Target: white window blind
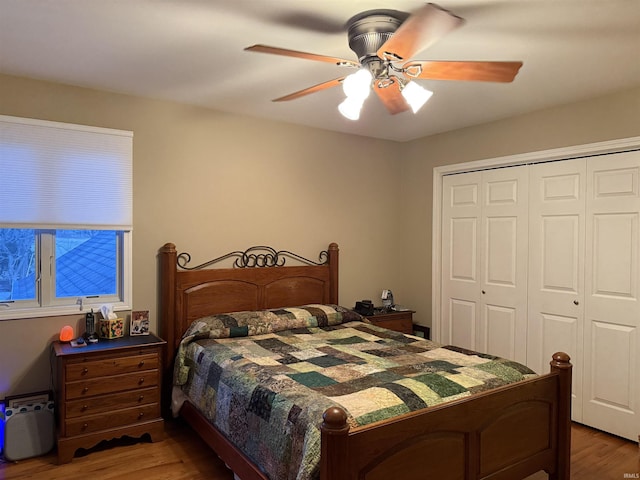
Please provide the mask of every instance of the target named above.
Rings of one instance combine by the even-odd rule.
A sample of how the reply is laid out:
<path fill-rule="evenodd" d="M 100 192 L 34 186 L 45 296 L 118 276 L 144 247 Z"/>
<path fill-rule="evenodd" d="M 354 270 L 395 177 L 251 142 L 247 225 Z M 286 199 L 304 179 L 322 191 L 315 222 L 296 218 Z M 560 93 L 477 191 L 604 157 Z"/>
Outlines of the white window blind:
<path fill-rule="evenodd" d="M 4 227 L 27 228 L 81 228 L 127 230 L 132 229 L 132 132 L 6 116 L 0 115 L 0 223 Z"/>

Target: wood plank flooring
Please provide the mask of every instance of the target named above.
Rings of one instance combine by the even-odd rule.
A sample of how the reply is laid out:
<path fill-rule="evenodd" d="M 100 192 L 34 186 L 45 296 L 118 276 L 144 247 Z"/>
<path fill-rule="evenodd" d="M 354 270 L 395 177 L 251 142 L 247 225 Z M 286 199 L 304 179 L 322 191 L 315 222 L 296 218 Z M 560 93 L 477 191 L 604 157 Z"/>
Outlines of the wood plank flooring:
<path fill-rule="evenodd" d="M 91 450 L 89 454 L 75 457 L 71 463 L 57 466 L 55 453 L 13 463 L 0 461 L 0 479 L 13 480 L 35 479 L 40 480 L 137 480 L 151 479 L 156 480 L 233 480 L 233 475 L 188 426 L 179 421 L 171 421 L 166 423 L 166 437 L 164 441 L 155 443 L 122 439 L 104 443 Z M 640 451 L 637 444 L 575 423 L 572 429 L 572 480 L 623 480 L 627 478 L 640 478 Z M 528 480 L 547 479 L 546 474 L 542 473 L 531 476 Z"/>

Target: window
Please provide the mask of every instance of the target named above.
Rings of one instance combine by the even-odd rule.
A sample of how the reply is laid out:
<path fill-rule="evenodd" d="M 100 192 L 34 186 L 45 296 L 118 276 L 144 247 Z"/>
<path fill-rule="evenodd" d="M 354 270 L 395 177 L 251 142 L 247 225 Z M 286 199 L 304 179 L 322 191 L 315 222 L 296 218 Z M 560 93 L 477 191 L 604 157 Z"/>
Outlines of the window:
<path fill-rule="evenodd" d="M 130 132 L 0 116 L 0 318 L 15 318 L 72 313 L 110 303 L 117 309 L 130 309 L 131 290 L 132 136 Z"/>
<path fill-rule="evenodd" d="M 61 230 L 15 229 L 0 229 L 0 301 L 7 306 L 21 307 L 50 306 L 84 303 L 85 299 L 92 303 L 113 303 L 122 301 L 122 292 L 119 272 L 123 270 L 122 264 L 123 238 L 124 232 L 108 230 Z"/>
<path fill-rule="evenodd" d="M 31 301 L 36 299 L 36 265 L 37 261 L 36 254 L 36 231 L 32 229 L 1 229 L 0 234 L 0 302 Z"/>

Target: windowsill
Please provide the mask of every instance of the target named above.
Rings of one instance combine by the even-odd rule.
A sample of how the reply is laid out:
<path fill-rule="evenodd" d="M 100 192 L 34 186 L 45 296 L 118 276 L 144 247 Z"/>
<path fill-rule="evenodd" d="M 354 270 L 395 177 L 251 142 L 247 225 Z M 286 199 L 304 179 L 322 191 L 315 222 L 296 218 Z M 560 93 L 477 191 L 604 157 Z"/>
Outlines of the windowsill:
<path fill-rule="evenodd" d="M 34 318 L 40 318 L 71 315 L 83 315 L 91 311 L 100 312 L 100 307 L 107 302 L 102 303 L 92 304 L 84 303 L 81 307 L 77 305 L 41 308 L 31 308 L 15 309 L 11 310 L 5 307 L 0 304 L 0 322 L 4 321 Z M 113 311 L 131 311 L 132 307 L 122 302 L 109 304 L 113 306 Z"/>

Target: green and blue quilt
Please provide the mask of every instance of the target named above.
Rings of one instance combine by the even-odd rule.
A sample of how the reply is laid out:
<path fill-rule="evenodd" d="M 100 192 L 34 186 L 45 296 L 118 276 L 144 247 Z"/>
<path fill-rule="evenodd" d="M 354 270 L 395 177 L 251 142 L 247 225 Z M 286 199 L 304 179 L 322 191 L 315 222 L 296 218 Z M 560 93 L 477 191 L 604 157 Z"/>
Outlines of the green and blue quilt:
<path fill-rule="evenodd" d="M 353 311 L 334 305 L 308 305 L 301 307 L 234 313 L 211 316 L 195 321 L 185 333 L 177 355 L 173 381 L 203 414 L 273 480 L 295 479 L 302 480 L 319 478 L 320 426 L 323 411 L 337 404 L 346 410 L 350 425 L 356 427 L 467 396 L 533 376 L 534 372 L 515 362 L 450 346 L 445 346 L 420 338 L 373 326 Z"/>

